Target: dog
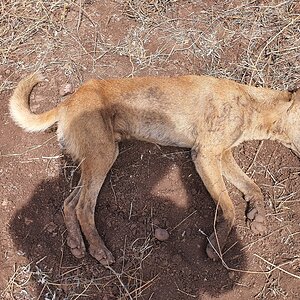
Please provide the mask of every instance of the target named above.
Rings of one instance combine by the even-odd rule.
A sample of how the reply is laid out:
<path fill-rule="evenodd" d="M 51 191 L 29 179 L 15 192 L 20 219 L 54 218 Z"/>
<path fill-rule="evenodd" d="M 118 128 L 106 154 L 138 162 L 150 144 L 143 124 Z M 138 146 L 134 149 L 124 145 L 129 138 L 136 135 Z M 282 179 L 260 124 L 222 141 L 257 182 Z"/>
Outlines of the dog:
<path fill-rule="evenodd" d="M 10 100 L 10 113 L 13 120 L 26 131 L 33 132 L 43 131 L 57 123 L 57 137 L 65 146 L 66 150 L 73 158 L 81 163 L 81 177 L 77 186 L 64 202 L 64 215 L 68 235 L 67 242 L 73 255 L 80 259 L 87 253 L 82 234 L 83 233 L 89 245 L 89 253 L 104 266 L 113 264 L 114 258 L 99 235 L 95 227 L 94 214 L 97 197 L 106 176 L 118 156 L 118 142 L 130 138 L 164 145 L 190 148 L 196 169 L 216 205 L 222 209 L 223 216 L 210 236 L 206 251 L 209 258 L 216 259 L 222 257 L 222 251 L 235 220 L 235 208 L 224 183 L 223 176 L 242 192 L 247 203 L 246 217 L 252 231 L 257 234 L 265 233 L 266 222 L 262 191 L 241 169 L 235 161 L 231 149 L 244 141 L 269 139 L 278 141 L 300 155 L 300 91 L 281 91 L 244 85 L 230 80 L 204 76 L 191 75 L 175 77 L 149 77 L 99 80 L 93 79 L 86 82 L 66 100 L 49 111 L 35 115 L 30 109 L 29 100 L 31 91 L 36 84 L 43 80 L 43 76 L 35 72 L 19 82 Z"/>

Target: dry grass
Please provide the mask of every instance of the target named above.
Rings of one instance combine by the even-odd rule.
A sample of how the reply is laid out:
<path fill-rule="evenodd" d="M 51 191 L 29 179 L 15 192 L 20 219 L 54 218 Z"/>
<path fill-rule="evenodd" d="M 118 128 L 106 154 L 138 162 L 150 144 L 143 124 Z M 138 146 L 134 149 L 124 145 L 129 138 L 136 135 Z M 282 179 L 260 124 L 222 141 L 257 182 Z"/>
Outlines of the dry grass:
<path fill-rule="evenodd" d="M 0 18 L 1 42 L 4 46 L 1 50 L 2 63 L 31 70 L 61 63 L 66 74 L 78 76 L 82 81 L 82 70 L 92 67 L 96 74 L 102 73 L 104 57 L 113 58 L 119 55 L 128 57 L 132 65 L 132 71 L 127 76 L 137 75 L 146 68 L 160 69 L 171 63 L 177 64 L 178 59 L 185 58 L 185 67 L 190 64 L 194 73 L 205 73 L 216 76 L 231 78 L 246 83 L 277 88 L 292 88 L 299 83 L 299 67 L 296 62 L 299 61 L 300 36 L 299 29 L 299 13 L 296 9 L 297 1 L 284 1 L 269 5 L 254 5 L 252 0 L 241 5 L 229 4 L 225 10 L 222 4 L 199 9 L 198 13 L 191 12 L 185 17 L 176 14 L 176 8 L 181 5 L 178 1 L 148 0 L 142 1 L 128 0 L 121 6 L 123 16 L 135 19 L 137 24 L 128 28 L 116 43 L 109 41 L 102 32 L 98 20 L 94 18 L 81 1 L 12 1 L 7 4 L 2 3 L 2 13 Z M 59 60 L 53 60 L 47 55 L 56 48 L 66 48 L 71 52 L 60 55 Z M 88 26 L 96 35 L 90 40 L 84 39 L 80 31 Z M 15 57 L 34 55 L 35 63 L 20 60 Z M 71 12 L 76 18 L 76 24 L 70 24 L 67 17 Z M 8 77 L 2 89 L 11 87 L 12 83 Z M 62 45 L 61 33 L 67 34 Z M 85 57 L 85 64 L 81 61 Z"/>
<path fill-rule="evenodd" d="M 295 87 L 299 81 L 299 67 L 296 62 L 299 61 L 300 36 L 299 31 L 299 11 L 294 10 L 298 1 L 286 1 L 271 5 L 253 5 L 253 1 L 237 6 L 228 6 L 227 10 L 222 9 L 222 5 L 204 9 L 196 13 L 191 12 L 187 18 L 170 18 L 166 13 L 162 13 L 160 20 L 155 25 L 147 20 L 151 17 L 151 13 L 142 13 L 140 5 L 147 10 L 148 6 L 144 7 L 144 3 L 150 1 L 127 1 L 124 14 L 128 14 L 128 6 L 133 12 L 129 15 L 136 19 L 143 26 L 132 28 L 128 33 L 119 51 L 123 54 L 127 55 L 141 68 L 154 64 L 170 62 L 175 54 L 181 51 L 190 62 L 203 62 L 205 67 L 200 68 L 206 73 L 211 75 L 231 78 L 246 83 L 276 88 Z M 154 33 L 157 37 L 158 45 L 154 51 L 149 51 L 146 46 Z M 236 56 L 234 60 L 228 62 L 228 55 Z M 165 6 L 159 12 L 168 11 Z M 207 27 L 203 31 L 203 25 Z"/>
<path fill-rule="evenodd" d="M 132 18 L 142 22 L 143 26 L 149 23 L 151 25 L 155 25 L 155 20 L 164 15 L 172 2 L 176 2 L 178 0 L 169 1 L 171 0 L 126 0 L 124 6 L 124 14 L 130 18 Z"/>
<path fill-rule="evenodd" d="M 42 260 L 22 266 L 14 267 L 13 273 L 9 279 L 6 287 L 0 294 L 3 299 L 36 299 L 30 286 L 37 282 L 40 291 L 37 299 L 62 299 L 75 300 L 84 297 L 90 297 L 99 291 L 102 296 L 107 292 L 114 290 L 114 294 L 118 294 L 116 299 L 123 300 L 127 300 L 138 299 L 155 281 L 158 277 L 158 274 L 149 280 L 143 280 L 143 263 L 151 253 L 152 247 L 152 240 L 150 236 L 146 238 L 136 240 L 131 244 L 126 246 L 126 239 L 124 246 L 122 260 L 123 262 L 119 272 L 111 267 L 107 267 L 107 272 L 102 271 L 103 275 L 99 277 L 95 277 L 87 278 L 82 265 L 67 267 L 60 266 L 58 276 L 45 271 L 39 264 Z"/>
<path fill-rule="evenodd" d="M 280 281 L 281 277 L 279 273 L 274 276 L 274 274 L 266 274 L 266 282 L 262 289 L 255 297 L 257 299 L 267 299 L 270 297 L 277 297 L 281 299 L 286 299 L 288 296 L 288 292 L 282 289 L 280 285 Z"/>
<path fill-rule="evenodd" d="M 233 79 L 244 83 L 275 88 L 292 88 L 299 84 L 300 38 L 300 24 L 299 5 L 297 0 L 273 1 L 265 5 L 256 5 L 254 1 L 232 2 L 201 6 L 194 0 L 196 11 L 185 11 L 184 1 L 150 0 L 127 0 L 118 4 L 117 8 L 106 21 L 101 23 L 93 9 L 93 3 L 89 8 L 88 1 L 31 1 L 9 1 L 1 0 L 0 27 L 1 62 L 3 69 L 0 88 L 0 92 L 11 89 L 21 74 L 41 68 L 49 71 L 62 72 L 67 78 L 76 77 L 79 84 L 87 74 L 95 74 L 99 76 L 115 76 L 112 67 L 117 70 L 118 66 L 114 61 L 124 57 L 131 63 L 131 71 L 119 68 L 119 74 L 123 76 L 130 76 L 148 73 L 201 73 Z M 86 279 L 82 265 L 69 268 L 60 267 L 58 276 L 46 273 L 30 264 L 15 269 L 3 294 L 13 298 L 31 299 L 26 288 L 37 281 L 41 288 L 41 295 L 54 299 L 63 293 L 69 299 L 87 298 L 94 291 L 117 289 L 118 299 L 138 299 L 156 280 L 156 276 L 149 280 L 143 279 L 143 263 L 152 253 L 152 238 L 148 236 L 131 244 L 124 243 L 123 259 L 124 264 L 118 269 L 109 268 L 103 276 Z M 256 161 L 259 151 L 254 157 L 248 171 L 255 168 L 273 181 L 270 187 L 270 201 L 275 214 L 281 213 L 293 201 L 298 201 L 288 186 L 271 171 L 269 166 L 261 165 Z M 262 271 L 266 276 L 266 285 L 257 298 L 263 298 L 269 295 L 283 296 L 287 295 L 280 288 L 279 275 L 274 276 L 274 271 L 279 272 L 277 267 L 273 265 L 269 271 Z M 132 22 L 130 27 L 124 29 L 114 40 L 108 37 L 115 32 L 105 32 L 105 28 L 113 18 L 129 18 Z M 7 157 L 21 156 L 32 149 L 19 153 L 2 154 Z M 289 241 L 299 232 L 294 232 L 287 236 Z M 93 34 L 86 35 L 87 30 Z"/>
<path fill-rule="evenodd" d="M 36 70 L 43 66 L 43 63 L 48 53 L 52 51 L 55 46 L 56 35 L 64 26 L 65 19 L 72 1 L 44 1 L 40 0 L 36 1 L 29 0 L 23 1 L 8 1 L 2 0 L 0 10 L 0 54 L 1 64 L 6 68 L 4 81 L 0 84 L 0 92 L 7 89 L 11 89 L 14 85 L 13 76 L 16 70 L 21 69 L 31 71 Z M 38 58 L 29 66 L 22 60 L 31 54 L 36 54 Z M 11 73 L 8 69 L 14 69 Z"/>
<path fill-rule="evenodd" d="M 42 43 L 45 38 L 55 38 L 56 33 L 62 29 L 70 5 L 73 1 L 62 1 L 58 0 L 54 1 L 37 1 L 28 0 L 24 1 L 1 1 L 0 34 L 0 42 L 3 46 L 1 49 L 1 59 L 3 64 L 11 62 L 15 62 L 15 51 L 22 48 L 25 56 L 32 50 L 32 47 L 28 47 L 28 45 L 32 44 L 32 38 L 37 34 L 43 37 L 38 43 Z"/>
<path fill-rule="evenodd" d="M 51 287 L 50 278 L 50 274 L 44 271 L 39 267 L 39 263 L 42 259 L 40 261 L 35 263 L 36 264 L 31 263 L 26 265 L 20 266 L 14 266 L 13 274 L 11 276 L 8 281 L 6 288 L 0 293 L 1 299 L 20 299 L 27 300 L 36 299 L 32 293 L 31 285 L 34 285 L 34 282 L 36 282 L 42 286 L 40 297 L 43 292 L 44 299 L 55 299 L 56 289 Z"/>

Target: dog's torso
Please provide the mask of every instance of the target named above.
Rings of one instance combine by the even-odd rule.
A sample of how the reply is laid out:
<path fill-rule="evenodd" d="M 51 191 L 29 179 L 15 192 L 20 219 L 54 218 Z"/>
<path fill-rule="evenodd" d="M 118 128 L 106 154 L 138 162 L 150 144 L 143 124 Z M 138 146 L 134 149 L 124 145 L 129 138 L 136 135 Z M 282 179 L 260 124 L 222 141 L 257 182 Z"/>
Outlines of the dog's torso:
<path fill-rule="evenodd" d="M 96 108 L 102 117 L 109 121 L 117 141 L 130 138 L 152 142 L 163 145 L 186 147 L 190 148 L 197 147 L 212 147 L 217 148 L 221 146 L 223 150 L 234 146 L 246 140 L 275 137 L 264 129 L 272 126 L 277 117 L 278 103 L 273 99 L 277 92 L 284 109 L 288 102 L 288 95 L 286 95 L 287 101 L 282 101 L 282 92 L 265 89 L 259 89 L 236 83 L 232 81 L 205 76 L 195 76 L 191 75 L 178 77 L 150 77 L 129 79 L 105 80 L 91 80 L 84 84 L 70 100 L 65 102 L 68 111 L 61 119 L 65 119 L 71 116 L 74 120 L 77 113 L 79 118 L 85 113 L 94 113 Z M 268 97 L 272 91 L 274 95 L 271 102 Z M 201 141 L 205 141 L 205 145 L 201 145 Z M 275 119 L 271 116 L 275 113 Z"/>

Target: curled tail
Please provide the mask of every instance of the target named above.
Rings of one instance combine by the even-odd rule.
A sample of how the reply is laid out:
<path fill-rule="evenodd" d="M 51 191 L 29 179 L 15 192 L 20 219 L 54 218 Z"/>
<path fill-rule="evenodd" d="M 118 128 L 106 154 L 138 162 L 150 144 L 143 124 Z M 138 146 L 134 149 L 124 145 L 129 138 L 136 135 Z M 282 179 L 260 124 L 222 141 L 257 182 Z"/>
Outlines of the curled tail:
<path fill-rule="evenodd" d="M 39 114 L 35 114 L 30 110 L 29 101 L 29 97 L 32 90 L 35 85 L 43 80 L 45 78 L 39 73 L 33 73 L 20 81 L 17 86 L 10 100 L 9 106 L 10 110 L 10 114 L 13 120 L 21 127 L 25 130 L 31 132 L 44 131 L 52 125 L 58 120 L 58 106 L 49 111 Z"/>

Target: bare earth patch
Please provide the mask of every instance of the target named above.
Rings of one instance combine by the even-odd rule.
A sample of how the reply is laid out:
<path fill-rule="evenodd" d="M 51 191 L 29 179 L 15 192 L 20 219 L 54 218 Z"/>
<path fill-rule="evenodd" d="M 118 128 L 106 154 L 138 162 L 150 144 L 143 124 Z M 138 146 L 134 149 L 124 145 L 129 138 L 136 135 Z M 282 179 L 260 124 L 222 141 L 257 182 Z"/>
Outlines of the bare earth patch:
<path fill-rule="evenodd" d="M 19 79 L 30 72 L 41 70 L 49 80 L 34 90 L 31 100 L 31 108 L 36 112 L 47 110 L 63 100 L 86 79 L 152 75 L 204 74 L 233 79 L 243 83 L 281 89 L 294 88 L 299 85 L 300 37 L 300 1 L 202 1 L 164 0 L 46 1 L 2 1 L 0 19 L 0 90 L 1 94 L 0 159 L 0 221 L 0 299 L 175 299 L 300 299 L 300 293 L 300 162 L 293 153 L 277 143 L 268 141 L 245 143 L 235 150 L 235 158 L 244 171 L 256 181 L 264 193 L 268 222 L 268 232 L 263 236 L 254 236 L 245 223 L 245 202 L 240 193 L 228 184 L 228 188 L 237 208 L 236 226 L 228 241 L 222 262 L 213 262 L 205 255 L 206 235 L 213 231 L 215 210 L 213 202 L 195 171 L 188 150 L 130 141 L 122 144 L 119 157 L 108 176 L 99 196 L 96 217 L 97 228 L 117 260 L 110 268 L 101 267 L 90 255 L 80 259 L 73 258 L 66 244 L 66 235 L 62 209 L 63 200 L 70 192 L 78 179 L 78 167 L 62 154 L 57 144 L 55 131 L 36 135 L 25 133 L 14 125 L 8 114 L 8 98 Z"/>

